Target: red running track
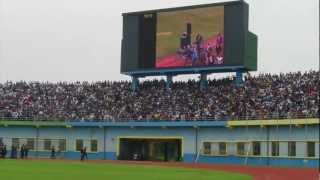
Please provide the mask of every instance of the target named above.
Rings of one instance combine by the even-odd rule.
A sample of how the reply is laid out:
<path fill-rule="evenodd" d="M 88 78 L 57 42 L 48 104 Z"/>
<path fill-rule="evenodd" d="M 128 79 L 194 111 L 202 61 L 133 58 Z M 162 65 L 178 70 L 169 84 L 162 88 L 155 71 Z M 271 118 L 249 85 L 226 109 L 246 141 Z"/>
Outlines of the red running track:
<path fill-rule="evenodd" d="M 251 175 L 253 178 L 253 180 L 320 180 L 319 173 L 318 169 L 314 168 L 297 168 L 275 167 L 249 166 L 233 165 L 222 165 L 202 164 L 180 163 L 174 163 L 144 162 L 112 161 L 101 161 L 104 162 L 120 163 L 129 164 L 133 164 L 154 165 L 170 167 L 192 168 L 193 169 L 215 170 L 222 171 L 233 172 Z"/>

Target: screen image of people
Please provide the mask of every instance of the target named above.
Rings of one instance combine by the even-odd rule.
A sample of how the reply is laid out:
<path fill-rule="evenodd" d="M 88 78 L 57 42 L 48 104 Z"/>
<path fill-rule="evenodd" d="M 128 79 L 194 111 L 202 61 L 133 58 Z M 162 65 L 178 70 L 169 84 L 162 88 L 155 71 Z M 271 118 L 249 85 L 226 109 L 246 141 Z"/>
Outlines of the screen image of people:
<path fill-rule="evenodd" d="M 224 6 L 212 6 L 214 7 L 197 8 L 193 9 L 172 11 L 158 13 L 157 18 L 156 51 L 156 68 L 171 68 L 186 67 L 209 66 L 224 65 Z"/>

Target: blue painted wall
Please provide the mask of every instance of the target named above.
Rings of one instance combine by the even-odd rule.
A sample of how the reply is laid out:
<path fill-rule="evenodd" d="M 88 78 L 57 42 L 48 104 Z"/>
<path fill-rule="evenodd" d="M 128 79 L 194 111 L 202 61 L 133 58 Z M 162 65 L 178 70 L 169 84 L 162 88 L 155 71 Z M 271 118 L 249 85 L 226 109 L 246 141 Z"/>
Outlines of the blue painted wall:
<path fill-rule="evenodd" d="M 61 153 L 61 158 L 79 159 L 79 152 L 76 151 L 75 144 L 77 139 L 84 139 L 85 146 L 90 147 L 90 140 L 94 139 L 98 140 L 98 152 L 89 152 L 89 159 L 105 159 L 116 160 L 117 142 L 119 137 L 123 136 L 146 137 L 183 137 L 183 150 L 184 154 L 183 159 L 184 162 L 193 162 L 196 158 L 198 153 L 202 148 L 202 143 L 205 141 L 261 141 L 261 157 L 248 157 L 247 164 L 252 165 L 290 166 L 307 167 L 318 167 L 319 155 L 319 131 L 318 126 L 296 127 L 283 126 L 266 128 L 254 127 L 239 127 L 230 129 L 225 127 L 225 123 L 209 124 L 201 126 L 193 127 L 191 122 L 187 122 L 190 124 L 181 125 L 177 124 L 175 126 L 165 127 L 161 123 L 157 126 L 154 125 L 150 126 L 140 125 L 133 127 L 134 123 L 126 126 L 102 126 L 104 125 L 94 126 L 91 123 L 74 124 L 72 128 L 60 127 L 42 127 L 38 128 L 30 126 L 16 126 L 0 127 L 0 137 L 10 148 L 11 138 L 27 138 L 52 139 L 66 139 L 66 152 Z M 227 156 L 210 156 L 200 155 L 198 161 L 202 163 L 235 164 L 244 164 L 246 158 L 237 156 L 235 147 L 228 147 L 229 154 L 235 154 Z M 280 157 L 270 157 L 271 149 L 269 145 L 269 157 L 267 152 L 267 146 L 266 141 L 280 141 Z M 306 154 L 305 141 L 317 141 L 316 148 L 316 158 L 305 158 Z M 296 157 L 291 158 L 287 156 L 288 148 L 286 141 L 297 141 L 296 146 Z M 49 157 L 50 151 L 38 151 L 40 152 L 30 151 L 29 156 Z M 90 126 L 85 126 L 87 124 Z"/>

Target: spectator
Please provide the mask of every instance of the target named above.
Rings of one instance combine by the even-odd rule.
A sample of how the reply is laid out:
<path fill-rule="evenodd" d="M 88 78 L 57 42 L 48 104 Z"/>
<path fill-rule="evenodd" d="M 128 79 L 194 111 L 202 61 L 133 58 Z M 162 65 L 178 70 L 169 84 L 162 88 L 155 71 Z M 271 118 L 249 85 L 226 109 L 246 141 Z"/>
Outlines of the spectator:
<path fill-rule="evenodd" d="M 318 97 L 319 71 L 309 71 L 303 73 L 299 72 L 275 75 L 267 74 L 262 74 L 255 76 L 246 76 L 243 86 L 236 86 L 231 78 L 209 80 L 208 90 L 200 90 L 199 86 L 199 82 L 192 80 L 185 82 L 174 82 L 170 92 L 166 91 L 164 81 L 153 80 L 141 83 L 139 92 L 132 92 L 130 88 L 130 83 L 125 81 L 117 82 L 109 82 L 109 81 L 90 83 L 86 82 L 78 82 L 70 83 L 62 82 L 58 83 L 22 82 L 7 82 L 0 85 L 0 117 L 7 119 L 36 119 L 59 120 L 81 120 L 85 121 L 100 120 L 118 121 L 127 120 L 194 120 L 209 119 L 214 120 L 237 119 L 295 118 L 308 117 L 319 117 L 319 99 Z"/>

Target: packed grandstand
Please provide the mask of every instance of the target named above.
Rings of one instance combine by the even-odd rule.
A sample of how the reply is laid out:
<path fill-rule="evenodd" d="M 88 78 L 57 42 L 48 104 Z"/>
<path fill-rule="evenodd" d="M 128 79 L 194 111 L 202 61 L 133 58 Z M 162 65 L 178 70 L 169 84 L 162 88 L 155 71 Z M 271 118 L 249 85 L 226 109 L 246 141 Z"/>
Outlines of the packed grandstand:
<path fill-rule="evenodd" d="M 208 89 L 200 90 L 198 81 L 174 82 L 170 91 L 166 90 L 164 81 L 154 80 L 141 83 L 138 91 L 132 92 L 129 81 L 113 82 L 108 81 L 102 82 L 75 82 L 71 83 L 63 82 L 58 83 L 42 82 L 7 82 L 0 84 L 0 117 L 4 119 L 26 119 L 57 120 L 98 120 L 111 121 L 134 120 L 220 120 L 294 118 L 319 117 L 319 105 L 318 90 L 320 71 L 308 71 L 274 75 L 270 74 L 262 74 L 255 76 L 246 75 L 243 85 L 235 85 L 232 78 L 209 80 Z"/>

